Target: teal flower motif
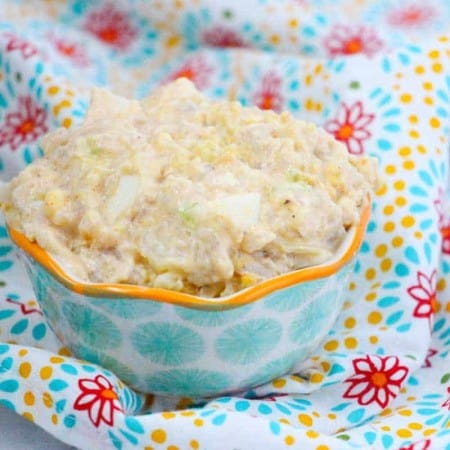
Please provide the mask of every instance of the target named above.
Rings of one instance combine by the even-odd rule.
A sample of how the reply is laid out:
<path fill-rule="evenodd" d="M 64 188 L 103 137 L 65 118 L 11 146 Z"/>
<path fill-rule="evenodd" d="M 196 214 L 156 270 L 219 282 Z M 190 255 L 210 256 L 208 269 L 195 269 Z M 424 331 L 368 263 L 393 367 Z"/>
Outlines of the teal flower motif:
<path fill-rule="evenodd" d="M 129 385 L 134 385 L 137 381 L 137 375 L 127 366 L 121 363 L 111 356 L 100 351 L 89 348 L 79 344 L 71 346 L 71 349 L 76 356 L 93 364 L 96 364 L 113 373 L 125 383 Z"/>
<path fill-rule="evenodd" d="M 9 351 L 10 347 L 8 344 L 4 343 L 0 343 L 0 355 L 7 353 Z"/>
<path fill-rule="evenodd" d="M 230 77 L 231 51 L 227 50 L 220 51 L 203 48 L 179 58 L 177 58 L 153 72 L 152 75 L 137 87 L 136 92 L 136 97 L 146 97 L 155 88 L 160 85 L 166 83 L 182 76 L 190 79 L 196 86 L 196 87 L 209 96 L 219 98 L 224 98 L 229 90 L 232 82 Z"/>
<path fill-rule="evenodd" d="M 432 243 L 436 242 L 438 236 L 436 231 L 441 224 L 443 217 L 443 193 L 445 189 L 446 181 L 448 173 L 448 164 L 445 158 L 432 156 L 427 163 L 423 162 L 420 168 L 417 168 L 415 180 L 411 185 L 409 189 L 412 201 L 409 210 L 410 214 L 415 217 L 422 233 L 429 233 Z M 430 198 L 433 200 L 431 203 Z"/>
<path fill-rule="evenodd" d="M 446 347 L 450 347 L 450 321 L 448 321 L 446 317 L 441 317 L 435 322 L 433 329 L 433 334 L 437 340 L 442 341 L 442 345 Z M 442 355 L 448 357 L 448 350 Z"/>
<path fill-rule="evenodd" d="M 414 246 L 406 246 L 403 251 L 402 260 L 396 264 L 394 271 L 398 277 L 405 277 L 416 271 L 424 262 L 430 267 L 436 267 L 440 255 L 437 250 L 442 240 L 442 234 L 445 223 L 445 217 L 443 208 L 445 187 L 448 174 L 448 163 L 443 155 L 435 155 L 427 161 L 423 161 L 420 168 L 416 170 L 409 186 L 410 203 L 408 210 L 410 216 L 414 218 L 416 225 L 425 237 Z M 445 258 L 443 261 L 445 266 Z"/>
<path fill-rule="evenodd" d="M 302 343 L 311 341 L 320 334 L 323 334 L 323 327 L 330 319 L 336 315 L 338 309 L 339 293 L 331 295 L 328 291 L 312 301 L 304 308 L 300 311 L 289 327 L 289 337 L 293 342 Z"/>
<path fill-rule="evenodd" d="M 44 315 L 50 324 L 58 323 L 60 319 L 60 314 L 58 304 L 54 299 L 56 293 L 52 293 L 52 288 L 56 283 L 49 273 L 40 267 L 37 272 L 31 275 L 34 280 L 34 287 L 36 296 Z M 58 291 L 56 298 L 62 293 Z"/>
<path fill-rule="evenodd" d="M 78 27 L 85 29 L 85 35 L 86 45 L 90 46 L 86 36 L 89 35 L 101 45 L 110 60 L 116 61 L 125 68 L 132 68 L 138 66 L 142 63 L 143 58 L 148 58 L 157 51 L 158 32 L 144 14 L 138 12 L 138 8 L 124 8 L 114 2 L 102 4 L 97 2 L 75 1 L 70 8 L 66 8 L 63 15 L 59 18 L 66 31 Z M 97 75 L 97 83 L 104 80 Z"/>
<path fill-rule="evenodd" d="M 390 0 L 378 0 L 377 2 L 367 2 L 367 8 L 361 18 L 361 20 L 367 23 L 379 24 L 385 22 L 392 27 L 389 34 L 389 38 L 393 47 L 410 43 L 412 33 L 416 36 L 423 36 L 430 31 L 437 35 L 448 30 L 448 25 L 450 17 L 450 4 L 445 1 L 440 1 L 430 0 L 426 2 L 393 2 Z M 408 33 L 399 32 L 403 26 L 408 28 Z"/>
<path fill-rule="evenodd" d="M 191 51 L 206 47 L 219 47 L 221 51 L 230 48 L 243 48 L 241 47 L 263 48 L 267 50 L 273 49 L 273 44 L 264 36 L 259 27 L 253 26 L 250 22 L 246 22 L 237 29 L 235 22 L 231 28 L 224 24 L 217 24 L 217 16 L 206 8 L 195 8 L 192 6 L 190 10 L 186 12 L 179 25 L 182 34 L 185 41 L 186 48 Z M 223 17 L 229 21 L 233 19 L 234 14 L 233 10 L 227 8 L 222 11 Z"/>
<path fill-rule="evenodd" d="M 282 331 L 280 323 L 273 319 L 254 319 L 231 327 L 225 330 L 217 339 L 215 343 L 215 350 L 220 359 L 229 363 L 245 365 L 256 361 L 261 358 L 264 354 L 271 351 L 276 345 L 280 339 Z"/>
<path fill-rule="evenodd" d="M 66 389 L 70 385 L 64 380 L 55 378 L 51 380 L 48 386 L 51 391 L 56 392 L 60 392 Z"/>
<path fill-rule="evenodd" d="M 0 228 L 0 271 L 5 271 L 13 266 L 12 252 L 13 248 L 7 234 L 6 227 L 3 226 L 3 220 L 2 218 Z M 1 166 L 0 169 L 1 171 Z"/>
<path fill-rule="evenodd" d="M 401 300 L 403 297 L 405 287 L 398 281 L 390 281 L 383 284 L 380 290 L 377 302 L 376 303 L 377 307 L 383 310 L 383 323 L 400 333 L 404 333 L 409 331 L 412 325 L 412 309 L 404 307 Z M 397 276 L 407 278 L 410 274 L 410 269 L 416 270 L 420 269 L 419 261 L 415 261 L 416 268 L 409 265 L 411 256 L 408 245 L 404 252 L 402 249 L 400 254 L 409 255 L 405 258 L 401 257 L 401 262 L 396 265 L 395 270 Z M 422 253 L 420 261 L 423 261 L 424 258 Z"/>
<path fill-rule="evenodd" d="M 364 104 L 359 100 L 350 105 L 346 105 L 340 98 L 346 98 L 346 92 L 334 92 L 332 96 L 334 102 L 338 104 L 330 109 L 337 109 L 336 116 L 332 118 L 327 117 L 326 129 L 333 134 L 339 140 L 345 143 L 350 153 L 356 154 L 367 153 L 379 158 L 386 152 L 393 149 L 398 135 L 402 130 L 402 124 L 404 120 L 404 111 L 398 107 L 394 94 L 378 86 L 371 90 Z M 329 63 L 329 69 L 337 74 L 341 69 L 342 59 L 337 59 Z M 326 115 L 330 114 L 332 110 L 327 110 Z M 374 154 L 372 149 L 379 148 Z"/>
<path fill-rule="evenodd" d="M 270 294 L 264 301 L 264 307 L 280 312 L 290 311 L 298 308 L 306 302 L 310 301 L 311 297 L 314 297 L 323 287 L 327 281 L 326 279 L 320 279 L 290 287 Z"/>
<path fill-rule="evenodd" d="M 187 327 L 170 322 L 149 322 L 145 324 L 140 325 L 132 332 L 131 339 L 133 345 L 137 352 L 144 357 L 149 358 L 152 362 L 167 365 L 177 365 L 196 360 L 201 357 L 205 350 L 205 345 L 201 336 L 191 329 Z"/>
<path fill-rule="evenodd" d="M 24 40 L 21 45 L 31 45 L 26 52 L 29 58 L 24 58 L 23 66 L 21 71 L 11 70 L 11 65 L 15 67 L 10 55 L 4 54 L 4 58 L 0 59 L 0 67 L 4 75 L 0 91 L 0 106 L 2 110 L 3 128 L 0 138 L 0 145 L 7 145 L 19 155 L 20 159 L 8 157 L 2 159 L 0 170 L 5 172 L 8 176 L 17 174 L 18 169 L 22 168 L 42 155 L 42 151 L 38 143 L 38 138 L 49 129 L 50 122 L 48 102 L 42 96 L 42 77 L 44 66 L 41 61 L 37 62 L 32 48 L 34 44 L 29 44 Z M 21 38 L 14 33 L 9 33 L 9 38 L 12 45 L 20 44 Z M 14 121 L 16 121 L 15 129 L 20 130 L 20 123 L 33 123 L 33 127 L 25 127 L 24 132 L 19 133 L 14 131 Z M 0 270 L 6 269 L 0 262 Z M 27 95 L 22 95 L 25 89 Z"/>
<path fill-rule="evenodd" d="M 160 311 L 162 306 L 161 303 L 155 301 L 142 299 L 130 299 L 108 298 L 95 299 L 95 303 L 98 307 L 106 310 L 115 316 L 127 319 L 131 319 L 144 318 L 148 316 L 153 315 Z"/>
<path fill-rule="evenodd" d="M 8 380 L 1 381 L 0 384 L 0 391 L 8 393 L 13 393 L 19 390 L 19 384 L 17 380 L 11 379 L 6 379 Z"/>
<path fill-rule="evenodd" d="M 227 375 L 220 372 L 194 369 L 189 369 L 185 370 L 170 370 L 157 372 L 153 375 L 146 378 L 146 383 L 149 390 L 156 393 L 163 394 L 171 394 L 175 393 L 178 395 L 196 397 L 203 396 L 225 390 L 231 386 L 231 380 Z"/>
<path fill-rule="evenodd" d="M 3 374 L 10 370 L 12 370 L 11 369 L 13 365 L 13 358 L 11 357 L 6 357 L 8 358 L 4 358 L 0 363 L 0 374 Z"/>
<path fill-rule="evenodd" d="M 295 365 L 305 359 L 307 355 L 307 348 L 304 346 L 290 352 L 272 362 L 268 363 L 257 370 L 240 385 L 243 386 L 258 386 L 266 383 L 276 378 L 291 372 Z"/>
<path fill-rule="evenodd" d="M 262 109 L 271 109 L 278 112 L 284 109 L 289 110 L 296 115 L 302 108 L 301 90 L 301 68 L 297 58 L 285 55 L 269 55 L 261 54 L 256 57 L 248 57 L 244 73 L 244 77 L 237 95 L 239 102 L 246 106 L 255 105 Z M 304 115 L 307 112 L 302 111 Z"/>
<path fill-rule="evenodd" d="M 18 335 L 24 333 L 28 327 L 29 321 L 29 320 L 25 318 L 23 319 L 22 319 L 17 322 L 11 327 L 10 332 L 13 335 Z"/>
<path fill-rule="evenodd" d="M 102 314 L 82 304 L 78 304 L 67 299 L 63 302 L 62 310 L 63 314 L 68 324 L 72 330 L 84 344 L 94 349 L 99 348 L 103 349 L 116 348 L 121 344 L 122 338 L 119 328 L 108 318 Z"/>
<path fill-rule="evenodd" d="M 229 310 L 223 311 L 208 311 L 196 310 L 189 308 L 179 307 L 175 307 L 175 313 L 183 319 L 199 326 L 212 327 L 220 326 L 226 324 L 228 324 L 248 313 L 252 305 L 246 305 Z"/>
<path fill-rule="evenodd" d="M 142 412 L 142 408 L 146 399 L 144 394 L 138 393 L 131 389 L 127 387 L 123 387 L 119 392 L 119 396 L 120 402 L 124 409 L 125 413 L 129 415 L 129 416 L 136 415 Z"/>

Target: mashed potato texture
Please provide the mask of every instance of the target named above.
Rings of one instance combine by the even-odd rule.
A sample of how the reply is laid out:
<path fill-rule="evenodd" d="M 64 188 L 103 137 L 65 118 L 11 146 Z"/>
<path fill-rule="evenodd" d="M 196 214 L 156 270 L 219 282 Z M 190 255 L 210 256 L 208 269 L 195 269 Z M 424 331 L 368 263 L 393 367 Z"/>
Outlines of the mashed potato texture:
<path fill-rule="evenodd" d="M 124 99 L 101 89 L 94 90 L 90 108 L 82 125 L 69 130 L 62 128 L 48 134 L 41 142 L 45 156 L 31 164 L 9 184 L 4 202 L 7 222 L 56 257 L 71 274 L 86 282 L 125 283 L 164 288 L 210 297 L 227 295 L 271 277 L 325 261 L 333 256 L 351 226 L 358 222 L 363 203 L 377 182 L 375 161 L 369 157 L 348 155 L 345 146 L 313 124 L 297 120 L 287 113 L 280 114 L 242 106 L 237 102 L 212 100 L 196 90 L 188 80 L 180 79 L 156 90 L 153 95 L 141 101 Z"/>

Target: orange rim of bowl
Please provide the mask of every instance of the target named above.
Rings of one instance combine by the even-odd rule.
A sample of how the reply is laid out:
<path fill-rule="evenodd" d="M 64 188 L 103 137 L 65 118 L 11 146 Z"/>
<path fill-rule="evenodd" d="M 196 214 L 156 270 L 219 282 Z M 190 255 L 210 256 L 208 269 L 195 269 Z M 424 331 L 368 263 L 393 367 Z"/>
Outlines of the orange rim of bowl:
<path fill-rule="evenodd" d="M 362 209 L 359 223 L 355 227 L 354 236 L 348 247 L 339 259 L 316 266 L 307 267 L 266 280 L 226 297 L 218 298 L 204 298 L 189 294 L 165 289 L 123 284 L 89 283 L 82 283 L 68 275 L 50 255 L 35 242 L 30 241 L 24 234 L 8 226 L 9 235 L 15 244 L 44 268 L 67 288 L 75 293 L 86 296 L 103 298 L 107 297 L 112 299 L 124 297 L 168 303 L 190 308 L 214 311 L 230 309 L 257 301 L 266 295 L 275 291 L 292 286 L 300 282 L 311 281 L 329 276 L 335 273 L 354 257 L 360 248 L 369 219 L 371 208 L 370 197 Z"/>

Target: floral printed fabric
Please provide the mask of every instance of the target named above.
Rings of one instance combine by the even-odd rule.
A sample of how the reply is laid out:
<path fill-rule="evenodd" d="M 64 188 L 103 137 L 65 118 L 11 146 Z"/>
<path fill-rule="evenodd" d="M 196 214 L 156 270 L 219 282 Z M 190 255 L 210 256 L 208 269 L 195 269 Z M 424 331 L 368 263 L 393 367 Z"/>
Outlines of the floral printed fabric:
<path fill-rule="evenodd" d="M 55 126 L 71 127 L 82 119 L 89 99 L 89 86 L 101 85 L 130 96 L 143 96 L 161 83 L 184 75 L 211 96 L 230 98 L 276 111 L 288 110 L 298 117 L 318 123 L 346 145 L 351 154 L 369 153 L 378 158 L 384 183 L 374 201 L 373 216 L 351 278 L 343 310 L 332 331 L 299 373 L 287 375 L 248 392 L 208 400 L 144 396 L 129 389 L 113 374 L 96 365 L 73 359 L 47 326 L 20 264 L 15 259 L 4 226 L 0 227 L 0 403 L 35 422 L 60 439 L 82 449 L 256 449 L 306 448 L 311 449 L 450 449 L 450 214 L 448 198 L 450 98 L 450 3 L 445 0 L 416 1 L 296 0 L 250 0 L 246 2 L 201 0 L 93 2 L 76 0 L 36 2 L 1 0 L 0 33 L 0 175 L 5 181 L 41 154 L 37 140 Z"/>

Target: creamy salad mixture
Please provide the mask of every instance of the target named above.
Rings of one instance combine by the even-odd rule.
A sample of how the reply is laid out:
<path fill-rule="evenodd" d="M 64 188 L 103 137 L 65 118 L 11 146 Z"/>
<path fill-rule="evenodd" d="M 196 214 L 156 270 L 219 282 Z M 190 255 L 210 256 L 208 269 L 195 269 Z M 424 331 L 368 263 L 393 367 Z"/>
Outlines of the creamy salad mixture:
<path fill-rule="evenodd" d="M 47 135 L 42 142 L 45 156 L 29 165 L 8 186 L 3 203 L 9 225 L 23 233 L 61 261 L 66 270 L 85 282 L 126 283 L 170 289 L 208 297 L 224 296 L 274 276 L 325 261 L 333 256 L 351 226 L 358 222 L 362 205 L 377 181 L 375 161 L 369 157 L 348 155 L 345 146 L 314 125 L 295 119 L 287 112 L 280 114 L 242 106 L 237 102 L 211 100 L 197 91 L 189 81 L 181 79 L 156 90 L 153 95 L 141 101 L 124 99 L 101 89 L 94 90 L 91 105 L 84 122 L 80 127 L 69 130 L 62 128 Z"/>

